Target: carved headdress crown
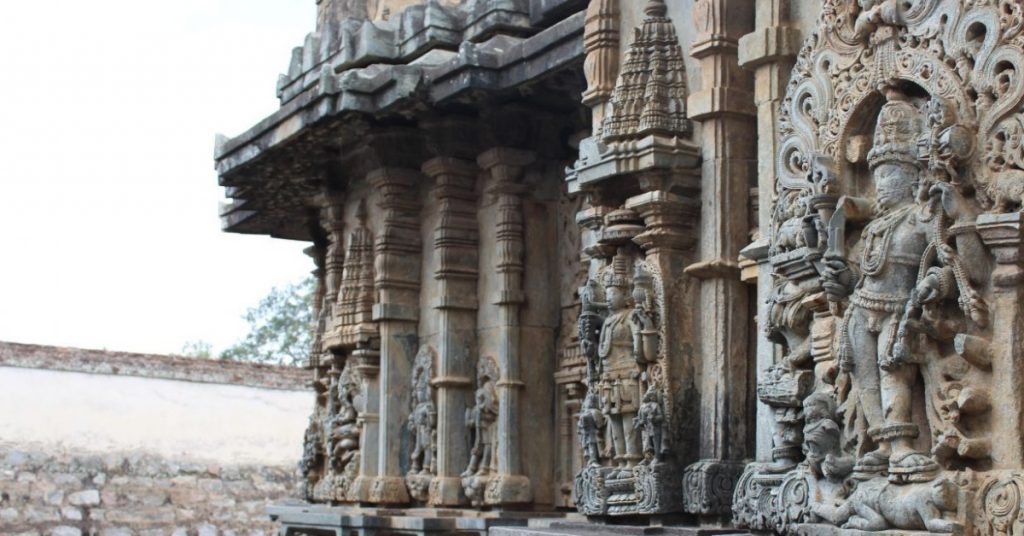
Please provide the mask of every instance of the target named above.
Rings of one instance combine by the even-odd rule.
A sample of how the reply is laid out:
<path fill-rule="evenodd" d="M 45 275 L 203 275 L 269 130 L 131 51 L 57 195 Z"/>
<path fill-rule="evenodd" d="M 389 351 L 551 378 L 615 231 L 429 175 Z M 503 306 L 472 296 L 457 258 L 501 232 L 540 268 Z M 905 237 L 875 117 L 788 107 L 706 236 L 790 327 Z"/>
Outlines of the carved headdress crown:
<path fill-rule="evenodd" d="M 918 144 L 922 131 L 922 114 L 907 98 L 904 94 L 894 90 L 889 90 L 886 95 L 888 100 L 879 113 L 874 135 L 873 146 L 867 156 L 869 166 L 873 169 L 882 164 L 909 164 L 921 169 L 921 164 L 918 158 Z"/>
<path fill-rule="evenodd" d="M 602 279 L 603 288 L 617 287 L 623 289 L 628 289 L 629 285 L 628 275 L 627 277 L 628 262 L 626 258 L 621 256 L 616 256 L 612 261 L 611 270 L 606 271 Z"/>

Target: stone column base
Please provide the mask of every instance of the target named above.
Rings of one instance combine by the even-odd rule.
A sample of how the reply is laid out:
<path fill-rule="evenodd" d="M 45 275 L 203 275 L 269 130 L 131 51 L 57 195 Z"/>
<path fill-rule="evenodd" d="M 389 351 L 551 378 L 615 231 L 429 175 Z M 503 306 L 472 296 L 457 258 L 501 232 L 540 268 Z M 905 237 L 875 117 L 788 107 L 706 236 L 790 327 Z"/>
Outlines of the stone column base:
<path fill-rule="evenodd" d="M 732 510 L 732 501 L 737 482 L 744 470 L 745 466 L 743 462 L 711 459 L 698 461 L 684 470 L 682 492 L 684 510 L 688 513 L 700 515 L 730 515 Z"/>
<path fill-rule="evenodd" d="M 433 506 L 458 506 L 468 504 L 468 500 L 463 492 L 462 479 L 459 477 L 446 477 L 438 476 L 433 478 L 430 484 L 428 503 Z"/>
<path fill-rule="evenodd" d="M 369 502 L 377 504 L 406 504 L 410 502 L 410 499 L 406 485 L 405 479 L 401 477 L 384 476 L 375 478 L 372 485 Z"/>
<path fill-rule="evenodd" d="M 490 505 L 510 505 L 529 504 L 532 500 L 532 488 L 529 478 L 521 475 L 493 475 L 474 475 L 461 478 L 461 483 L 465 493 L 471 504 L 475 506 Z"/>
<path fill-rule="evenodd" d="M 371 501 L 371 493 L 373 486 L 374 477 L 370 476 L 358 476 L 352 483 L 350 496 L 351 495 L 356 502 L 367 503 Z"/>
<path fill-rule="evenodd" d="M 682 487 L 677 467 L 674 463 L 659 462 L 648 465 L 638 465 L 627 471 L 611 467 L 586 467 L 576 476 L 574 486 L 574 498 L 578 512 L 590 516 L 607 516 L 656 515 L 682 512 L 679 494 Z"/>

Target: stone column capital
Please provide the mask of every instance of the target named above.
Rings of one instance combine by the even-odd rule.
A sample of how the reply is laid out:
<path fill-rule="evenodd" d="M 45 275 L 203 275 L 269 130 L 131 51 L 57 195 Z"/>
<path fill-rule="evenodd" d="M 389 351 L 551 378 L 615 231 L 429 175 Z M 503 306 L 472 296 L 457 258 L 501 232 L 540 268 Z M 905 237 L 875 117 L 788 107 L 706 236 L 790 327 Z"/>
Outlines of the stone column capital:
<path fill-rule="evenodd" d="M 1015 287 L 1024 280 L 1024 217 L 1020 212 L 1004 214 L 983 214 L 978 216 L 975 227 L 985 246 L 989 248 L 995 258 L 997 265 L 993 274 L 993 281 L 996 287 Z"/>
<path fill-rule="evenodd" d="M 480 170 L 474 161 L 457 158 L 441 156 L 428 160 L 422 165 L 421 170 L 425 175 L 439 181 L 444 180 L 449 181 L 462 179 L 463 181 L 467 180 L 472 183 Z"/>
<path fill-rule="evenodd" d="M 626 199 L 625 208 L 634 210 L 644 219 L 645 230 L 632 240 L 647 252 L 662 249 L 683 250 L 695 245 L 696 239 L 693 224 L 699 216 L 699 202 L 676 194 L 660 190 L 655 190 Z"/>
<path fill-rule="evenodd" d="M 535 153 L 518 149 L 506 147 L 495 147 L 482 152 L 477 158 L 477 163 L 481 169 L 490 172 L 495 179 L 501 181 L 512 181 L 517 180 L 525 167 L 533 163 L 536 159 Z"/>

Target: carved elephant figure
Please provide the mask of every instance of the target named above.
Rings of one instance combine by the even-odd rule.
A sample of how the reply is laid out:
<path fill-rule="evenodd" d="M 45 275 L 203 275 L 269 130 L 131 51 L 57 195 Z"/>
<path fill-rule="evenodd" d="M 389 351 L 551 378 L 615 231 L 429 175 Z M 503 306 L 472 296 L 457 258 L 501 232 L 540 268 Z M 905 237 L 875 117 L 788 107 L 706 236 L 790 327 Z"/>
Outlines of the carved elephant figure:
<path fill-rule="evenodd" d="M 955 512 L 957 508 L 957 487 L 952 481 L 943 477 L 930 482 L 905 485 L 897 485 L 880 478 L 861 483 L 847 500 L 840 505 L 812 504 L 812 511 L 821 518 L 847 529 L 877 531 L 889 529 L 912 530 L 924 530 L 941 533 L 953 533 L 958 524 L 942 517 L 944 512 Z"/>

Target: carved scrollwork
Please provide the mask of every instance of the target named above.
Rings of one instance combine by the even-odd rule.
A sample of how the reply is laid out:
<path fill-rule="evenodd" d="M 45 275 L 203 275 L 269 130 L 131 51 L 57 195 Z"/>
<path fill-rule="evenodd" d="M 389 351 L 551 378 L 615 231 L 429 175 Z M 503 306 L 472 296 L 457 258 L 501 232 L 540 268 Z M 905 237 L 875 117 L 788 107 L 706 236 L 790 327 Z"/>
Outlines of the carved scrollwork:
<path fill-rule="evenodd" d="M 1024 487 L 1024 475 L 1016 474 L 1011 474 L 1005 476 L 993 478 L 984 484 L 978 495 L 979 500 L 976 524 L 979 535 L 988 536 L 1002 535 L 1013 536 L 1024 534 Z"/>

